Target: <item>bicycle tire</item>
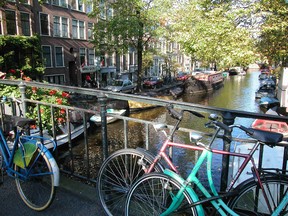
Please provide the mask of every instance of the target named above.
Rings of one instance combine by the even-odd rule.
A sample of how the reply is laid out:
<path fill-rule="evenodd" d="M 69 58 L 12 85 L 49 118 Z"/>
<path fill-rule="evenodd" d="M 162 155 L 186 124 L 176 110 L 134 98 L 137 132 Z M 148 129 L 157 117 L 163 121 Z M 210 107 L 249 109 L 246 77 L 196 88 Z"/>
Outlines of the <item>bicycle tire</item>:
<path fill-rule="evenodd" d="M 151 173 L 144 176 L 135 183 L 132 187 L 127 196 L 127 199 L 125 207 L 125 216 L 157 216 L 166 211 L 166 209 L 170 206 L 172 199 L 177 193 L 181 187 L 181 184 L 174 179 L 162 173 Z M 168 215 L 174 216 L 197 215 L 196 207 L 192 207 L 188 206 L 194 202 L 185 189 L 183 192 L 184 197 L 177 211 Z"/>
<path fill-rule="evenodd" d="M 141 165 L 138 164 L 138 160 L 143 157 L 143 161 L 147 167 L 153 162 L 153 157 L 149 153 L 135 149 L 121 149 L 110 155 L 103 163 L 99 171 L 97 186 L 97 192 L 101 202 L 102 206 L 107 214 L 115 216 L 119 215 L 123 215 L 125 210 L 124 207 L 126 201 L 126 197 L 131 186 L 131 185 L 145 173 Z M 154 170 L 160 172 L 164 169 L 157 163 Z"/>
<path fill-rule="evenodd" d="M 46 155 L 41 149 L 37 148 L 37 154 L 39 157 L 35 159 L 35 163 L 31 162 L 31 166 L 28 166 L 27 169 L 32 169 L 27 177 L 23 177 L 17 176 L 15 178 L 17 189 L 24 203 L 32 209 L 38 211 L 44 210 L 49 207 L 53 200 L 54 199 L 56 190 L 54 184 L 54 177 L 51 165 Z M 14 169 L 16 172 L 23 173 L 23 169 L 15 165 Z"/>
<path fill-rule="evenodd" d="M 259 215 L 257 216 L 266 215 L 271 215 L 266 203 L 264 201 L 263 193 L 258 184 L 253 178 L 244 182 L 235 188 L 236 192 L 238 190 L 237 196 L 233 198 L 229 201 L 228 206 L 234 211 L 240 215 Z M 288 189 L 288 182 L 287 178 L 272 176 L 268 176 L 266 177 L 262 177 L 261 180 L 263 184 L 265 192 L 267 192 L 268 198 L 271 205 L 272 211 L 278 206 L 281 201 L 283 196 L 287 193 Z M 288 206 L 284 210 L 281 215 L 288 215 Z"/>

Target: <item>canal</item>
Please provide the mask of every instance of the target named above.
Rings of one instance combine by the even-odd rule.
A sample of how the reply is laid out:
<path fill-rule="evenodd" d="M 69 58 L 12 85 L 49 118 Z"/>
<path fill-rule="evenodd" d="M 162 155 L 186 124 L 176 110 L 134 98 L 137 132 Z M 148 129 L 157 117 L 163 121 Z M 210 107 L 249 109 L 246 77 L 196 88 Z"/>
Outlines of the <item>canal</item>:
<path fill-rule="evenodd" d="M 255 92 L 259 85 L 258 77 L 259 72 L 255 71 L 253 72 L 248 72 L 246 76 L 232 76 L 227 78 L 224 82 L 224 86 L 214 92 L 204 95 L 196 95 L 184 94 L 178 100 L 185 102 L 200 104 L 202 105 L 237 110 L 253 112 L 261 112 L 258 105 L 257 101 L 255 101 Z M 90 160 L 94 165 L 96 171 L 98 166 L 100 166 L 102 161 L 101 156 L 101 137 L 100 128 L 92 126 L 89 130 L 88 140 L 90 153 L 89 156 Z M 161 107 L 153 109 L 145 110 L 140 112 L 130 113 L 129 116 L 145 120 L 166 123 L 170 125 L 174 124 L 175 120 L 170 117 L 165 108 Z M 108 135 L 109 153 L 124 148 L 123 121 L 119 121 L 108 125 Z M 180 166 L 180 170 L 183 175 L 185 175 L 190 171 L 194 164 L 197 153 L 190 151 L 186 151 L 182 149 L 173 149 L 173 156 L 174 162 Z M 132 148 L 145 146 L 145 129 L 143 124 L 132 122 L 128 122 L 128 147 Z M 207 118 L 201 119 L 186 113 L 179 127 L 189 128 L 201 131 L 210 132 L 204 126 L 205 122 L 207 122 Z M 155 153 L 160 148 L 165 136 L 161 133 L 156 133 L 152 127 L 149 131 L 150 143 L 150 150 Z M 220 179 L 220 175 L 222 158 L 219 156 L 214 156 L 214 162 L 213 173 L 217 179 Z M 174 138 L 174 141 L 186 143 L 189 143 L 189 139 L 187 133 L 182 132 L 178 132 Z M 244 125 L 249 127 L 253 121 L 253 119 L 236 119 L 235 123 Z M 75 155 L 82 155 L 84 150 L 82 145 L 74 147 L 73 151 Z M 217 140 L 214 147 L 221 149 L 223 148 L 223 144 L 222 140 Z M 239 131 L 233 132 L 233 136 L 240 137 L 245 136 Z M 98 172 L 91 174 L 96 177 Z M 81 163 L 80 159 L 77 163 Z M 219 186 L 220 182 L 216 184 Z"/>

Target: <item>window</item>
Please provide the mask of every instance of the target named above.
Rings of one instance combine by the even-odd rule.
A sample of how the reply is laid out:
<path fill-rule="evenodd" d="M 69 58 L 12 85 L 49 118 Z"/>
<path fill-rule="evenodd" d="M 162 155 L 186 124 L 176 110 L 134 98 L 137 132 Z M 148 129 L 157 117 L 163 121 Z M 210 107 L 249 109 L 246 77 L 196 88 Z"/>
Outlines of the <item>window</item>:
<path fill-rule="evenodd" d="M 68 19 L 64 17 L 54 16 L 54 27 L 53 25 L 54 31 L 54 36 L 59 37 L 68 37 Z"/>
<path fill-rule="evenodd" d="M 92 40 L 93 38 L 93 23 L 88 23 L 88 39 Z"/>
<path fill-rule="evenodd" d="M 104 0 L 100 0 L 99 8 L 100 12 L 100 18 L 102 19 L 106 19 L 106 12 L 105 1 Z"/>
<path fill-rule="evenodd" d="M 25 13 L 21 12 L 20 14 L 21 22 L 22 34 L 26 36 L 30 36 L 31 35 L 30 32 L 30 15 L 27 13 Z"/>
<path fill-rule="evenodd" d="M 42 46 L 42 57 L 44 64 L 46 68 L 52 67 L 52 60 L 51 51 L 51 47 L 49 46 Z"/>
<path fill-rule="evenodd" d="M 75 10 L 82 11 L 83 12 L 84 11 L 83 2 L 82 0 L 71 0 L 71 8 Z"/>
<path fill-rule="evenodd" d="M 42 14 L 41 12 L 40 17 L 40 29 L 41 35 L 49 35 L 49 25 L 48 14 Z"/>
<path fill-rule="evenodd" d="M 86 49 L 84 48 L 80 48 L 79 51 L 80 58 L 80 62 L 81 66 L 83 66 L 87 65 L 86 62 Z"/>
<path fill-rule="evenodd" d="M 60 17 L 56 16 L 54 16 L 54 26 L 53 24 L 54 36 L 58 37 L 56 36 L 60 37 L 61 36 L 60 27 Z"/>
<path fill-rule="evenodd" d="M 55 5 L 59 6 L 66 7 L 68 6 L 67 1 L 68 0 L 52 0 L 52 4 Z"/>
<path fill-rule="evenodd" d="M 15 11 L 12 11 L 6 10 L 6 22 L 7 34 L 10 35 L 15 35 L 17 34 L 16 21 L 16 16 Z"/>
<path fill-rule="evenodd" d="M 55 47 L 55 55 L 56 63 L 56 67 L 63 67 L 64 65 L 64 60 L 63 62 L 64 57 L 63 48 L 61 47 Z"/>
<path fill-rule="evenodd" d="M 86 8 L 86 13 L 88 13 L 92 12 L 93 8 L 93 6 L 92 2 L 88 2 L 88 0 L 85 4 Z"/>
<path fill-rule="evenodd" d="M 64 37 L 68 38 L 68 19 L 63 17 L 62 18 L 62 37 Z"/>
<path fill-rule="evenodd" d="M 2 17 L 0 13 L 0 35 L 4 34 L 2 32 Z"/>
<path fill-rule="evenodd" d="M 84 39 L 85 37 L 85 26 L 83 21 L 79 21 L 79 35 L 80 39 Z"/>
<path fill-rule="evenodd" d="M 89 49 L 88 52 L 89 57 L 88 55 L 89 58 L 88 59 L 88 64 L 90 65 L 94 65 L 95 54 L 94 49 Z"/>
<path fill-rule="evenodd" d="M 65 76 L 63 75 L 54 75 L 52 76 L 44 76 L 44 80 L 50 83 L 61 84 L 62 86 L 65 82 Z"/>
<path fill-rule="evenodd" d="M 76 20 L 72 20 L 72 38 L 78 38 L 78 21 Z"/>
<path fill-rule="evenodd" d="M 85 39 L 85 25 L 83 21 L 73 20 L 72 21 L 72 37 L 75 39 Z"/>

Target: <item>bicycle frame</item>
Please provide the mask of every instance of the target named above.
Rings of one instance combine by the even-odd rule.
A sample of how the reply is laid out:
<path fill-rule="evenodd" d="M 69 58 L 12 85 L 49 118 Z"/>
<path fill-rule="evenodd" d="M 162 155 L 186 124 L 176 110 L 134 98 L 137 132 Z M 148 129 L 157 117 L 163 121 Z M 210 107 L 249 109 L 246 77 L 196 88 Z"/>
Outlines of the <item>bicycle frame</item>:
<path fill-rule="evenodd" d="M 175 179 L 182 184 L 183 190 L 180 190 L 171 205 L 163 215 L 168 215 L 179 207 L 183 198 L 183 191 L 186 190 L 197 204 L 194 206 L 207 202 L 211 202 L 212 204 L 217 210 L 221 215 L 226 215 L 225 211 L 232 215 L 236 215 L 223 201 L 219 196 L 214 184 L 211 171 L 212 165 L 212 155 L 217 154 L 226 155 L 243 158 L 244 159 L 237 173 L 233 176 L 231 181 L 225 191 L 228 195 L 231 190 L 249 162 L 251 162 L 252 171 L 255 177 L 258 180 L 260 187 L 264 192 L 263 194 L 265 201 L 269 207 L 269 210 L 272 212 L 271 206 L 268 205 L 268 198 L 263 187 L 260 177 L 260 175 L 254 160 L 253 155 L 257 149 L 261 144 L 260 142 L 255 143 L 254 147 L 250 151 L 248 154 L 238 153 L 221 150 L 212 149 L 211 147 L 204 147 L 195 145 L 191 145 L 173 142 L 168 138 L 163 144 L 160 150 L 155 158 L 153 162 L 146 171 L 146 173 L 151 173 L 156 163 L 162 158 L 163 158 L 168 165 L 171 170 L 165 169 L 164 173 Z M 181 177 L 178 170 L 169 157 L 166 152 L 167 148 L 171 147 L 182 148 L 197 151 L 202 151 L 202 152 L 194 167 L 189 175 L 186 180 Z M 212 196 L 199 180 L 197 177 L 197 174 L 201 166 L 207 159 L 207 169 L 206 167 L 208 181 L 212 194 Z M 199 198 L 194 191 L 189 185 L 190 183 L 194 183 L 200 190 L 206 198 L 206 199 L 200 201 Z M 221 128 L 218 128 L 216 132 L 211 139 L 210 144 L 212 144 L 216 138 Z M 205 216 L 203 208 L 199 208 L 197 212 L 202 212 Z M 287 205 L 288 199 L 286 203 Z M 222 208 L 221 210 L 220 205 Z"/>

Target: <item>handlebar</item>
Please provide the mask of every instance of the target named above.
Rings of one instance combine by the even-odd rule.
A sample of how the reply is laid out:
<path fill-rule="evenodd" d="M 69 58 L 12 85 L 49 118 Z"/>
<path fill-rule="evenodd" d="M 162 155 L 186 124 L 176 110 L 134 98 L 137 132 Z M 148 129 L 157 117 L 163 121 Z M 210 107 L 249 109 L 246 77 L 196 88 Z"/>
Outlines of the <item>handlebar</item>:
<path fill-rule="evenodd" d="M 219 117 L 215 114 L 211 114 L 209 118 L 210 120 L 209 122 L 205 124 L 205 127 L 217 129 L 218 128 L 222 129 L 230 134 L 235 127 L 236 127 L 244 131 L 248 136 L 268 145 L 273 146 L 277 143 L 281 142 L 283 139 L 283 134 L 272 132 L 260 130 L 252 128 L 248 128 L 242 125 L 231 125 L 229 126 L 219 121 Z M 203 118 L 205 117 L 201 114 L 195 111 L 186 110 L 182 110 L 181 112 L 176 111 L 171 104 L 166 107 L 167 108 L 169 115 L 173 118 L 178 120 L 178 122 L 175 127 L 174 132 L 183 118 L 183 114 L 184 112 L 188 112 L 198 117 Z M 218 133 L 217 131 L 215 135 Z"/>

